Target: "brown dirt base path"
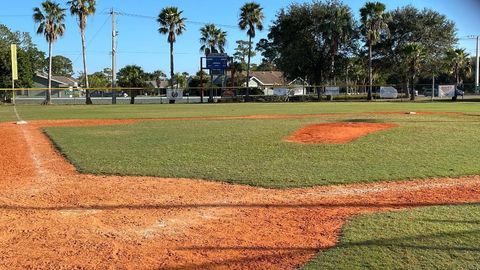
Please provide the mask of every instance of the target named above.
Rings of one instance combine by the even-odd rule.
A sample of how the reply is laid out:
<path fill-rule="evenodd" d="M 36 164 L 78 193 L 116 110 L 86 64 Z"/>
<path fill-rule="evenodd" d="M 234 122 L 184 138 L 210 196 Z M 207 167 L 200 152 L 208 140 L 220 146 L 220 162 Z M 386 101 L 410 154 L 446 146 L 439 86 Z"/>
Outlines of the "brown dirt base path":
<path fill-rule="evenodd" d="M 0 269 L 295 269 L 311 259 L 318 251 L 336 245 L 342 225 L 352 216 L 367 213 L 441 204 L 456 204 L 480 201 L 480 177 L 469 177 L 454 179 L 433 179 L 420 181 L 325 187 L 285 190 L 273 190 L 186 179 L 167 179 L 144 177 L 125 177 L 81 175 L 55 151 L 48 139 L 42 133 L 40 127 L 54 125 L 97 125 L 121 123 L 132 123 L 132 121 L 46 121 L 20 126 L 8 123 L 0 124 L 0 260 Z"/>

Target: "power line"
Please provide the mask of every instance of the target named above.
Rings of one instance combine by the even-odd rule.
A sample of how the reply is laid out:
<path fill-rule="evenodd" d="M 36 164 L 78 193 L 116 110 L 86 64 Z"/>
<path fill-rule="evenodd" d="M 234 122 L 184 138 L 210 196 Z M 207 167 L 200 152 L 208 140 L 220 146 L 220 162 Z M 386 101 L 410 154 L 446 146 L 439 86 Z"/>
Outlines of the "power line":
<path fill-rule="evenodd" d="M 88 41 L 86 45 L 86 48 L 90 47 L 89 46 L 98 35 L 101 31 L 109 20 L 108 16 L 101 26 L 96 32 Z M 76 63 L 79 59 L 81 57 L 82 53 L 80 53 L 73 62 L 74 63 Z"/>
<path fill-rule="evenodd" d="M 33 15 L 19 14 L 0 14 L 0 17 L 30 17 Z"/>
<path fill-rule="evenodd" d="M 146 19 L 152 19 L 157 20 L 157 17 L 153 16 L 138 14 L 122 12 L 117 12 L 118 15 L 130 17 L 134 17 Z M 187 24 L 202 25 L 208 24 L 210 23 L 204 22 L 187 20 L 185 21 Z M 227 28 L 238 29 L 238 26 L 234 25 L 220 24 L 216 24 L 217 26 Z"/>
<path fill-rule="evenodd" d="M 171 52 L 155 51 L 119 51 L 116 53 L 123 54 L 168 54 Z M 202 53 L 198 52 L 200 53 L 182 52 L 175 52 L 175 54 L 184 55 L 198 55 Z"/>

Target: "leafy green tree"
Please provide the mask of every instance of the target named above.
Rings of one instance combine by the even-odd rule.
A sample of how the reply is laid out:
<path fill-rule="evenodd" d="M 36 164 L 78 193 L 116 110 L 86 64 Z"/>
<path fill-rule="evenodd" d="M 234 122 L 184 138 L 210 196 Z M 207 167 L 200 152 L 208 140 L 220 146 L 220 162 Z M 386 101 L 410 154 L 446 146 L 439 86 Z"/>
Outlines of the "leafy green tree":
<path fill-rule="evenodd" d="M 238 24 L 241 30 L 247 30 L 247 34 L 249 39 L 248 42 L 248 52 L 247 75 L 246 84 L 247 88 L 246 95 L 247 101 L 249 98 L 249 91 L 250 71 L 250 67 L 252 48 L 252 40 L 256 35 L 256 30 L 263 31 L 263 22 L 264 18 L 263 9 L 258 3 L 253 2 L 249 2 L 242 6 L 239 20 Z"/>
<path fill-rule="evenodd" d="M 73 71 L 73 66 L 72 62 L 69 58 L 59 55 L 52 57 L 52 75 L 57 76 L 65 76 L 69 77 L 73 76 L 74 72 Z M 48 67 L 45 67 L 45 71 L 49 72 L 48 71 Z"/>
<path fill-rule="evenodd" d="M 145 87 L 145 83 L 147 75 L 140 66 L 134 65 L 128 65 L 119 70 L 117 74 L 118 78 L 118 86 L 126 88 L 138 88 Z M 137 89 L 129 89 L 129 94 L 131 98 L 130 104 L 135 104 L 135 97 L 137 94 Z"/>
<path fill-rule="evenodd" d="M 102 72 L 96 72 L 94 73 L 89 75 L 89 79 L 90 87 L 93 88 L 106 88 L 110 87 L 111 83 L 111 81 L 106 73 Z"/>
<path fill-rule="evenodd" d="M 247 60 L 250 55 L 250 57 L 254 57 L 256 56 L 256 52 L 252 50 L 249 54 L 249 47 L 252 46 L 252 43 L 249 44 L 248 41 L 241 40 L 237 40 L 236 42 L 237 46 L 233 55 L 234 59 L 245 65 L 246 68 L 247 64 Z"/>
<path fill-rule="evenodd" d="M 174 80 L 179 87 L 183 88 L 187 87 L 187 82 L 189 75 L 188 73 L 184 72 L 182 73 L 176 73 L 174 76 Z"/>
<path fill-rule="evenodd" d="M 174 73 L 174 47 L 173 45 L 176 41 L 176 37 L 181 34 L 186 30 L 185 25 L 186 18 L 182 17 L 183 11 L 179 11 L 177 7 L 165 7 L 160 13 L 157 20 L 160 24 L 159 33 L 168 35 L 167 39 L 170 45 L 170 83 L 173 87 Z"/>
<path fill-rule="evenodd" d="M 51 89 L 52 67 L 52 46 L 55 41 L 65 33 L 65 9 L 61 8 L 60 5 L 54 2 L 47 0 L 41 4 L 41 8 L 36 7 L 32 10 L 34 11 L 33 18 L 35 23 L 38 24 L 37 33 L 43 35 L 48 43 L 49 51 L 48 53 L 49 57 L 48 80 L 48 89 L 45 104 L 51 104 Z"/>
<path fill-rule="evenodd" d="M 224 53 L 227 39 L 227 32 L 223 31 L 219 28 L 218 28 L 213 24 L 207 24 L 200 29 L 201 35 L 200 41 L 201 45 L 200 49 L 207 57 L 211 53 Z"/>
<path fill-rule="evenodd" d="M 379 2 L 368 2 L 360 9 L 361 21 L 361 31 L 366 40 L 366 44 L 368 48 L 369 62 L 368 68 L 369 72 L 369 82 L 368 95 L 367 99 L 372 101 L 372 87 L 373 83 L 372 68 L 372 47 L 380 41 L 382 34 L 388 34 L 388 20 L 389 22 L 388 14 L 384 13 L 386 8 L 384 4 Z"/>
<path fill-rule="evenodd" d="M 405 64 L 404 55 L 401 50 L 409 43 L 419 43 L 424 47 L 425 53 L 425 64 L 419 77 L 426 75 L 430 78 L 433 75 L 440 75 L 443 58 L 447 51 L 454 46 L 457 40 L 455 31 L 455 24 L 444 15 L 430 9 L 424 9 L 420 10 L 410 5 L 389 11 L 390 22 L 389 20 L 389 36 L 378 43 L 375 47 L 376 55 L 374 63 L 378 70 L 382 70 L 388 78 L 389 84 L 395 84 L 402 83 L 407 86 L 409 79 L 408 68 Z"/>
<path fill-rule="evenodd" d="M 360 56 L 355 56 L 351 58 L 350 57 L 347 67 L 349 72 L 348 76 L 352 81 L 355 85 L 366 85 L 366 81 L 368 80 L 368 73 L 366 69 L 365 70 L 366 62 L 366 57 Z"/>
<path fill-rule="evenodd" d="M 66 3 L 70 8 L 70 12 L 72 16 L 77 16 L 81 35 L 82 50 L 83 64 L 83 69 L 84 79 L 86 90 L 85 89 L 86 97 L 86 104 L 92 104 L 89 87 L 90 87 L 88 76 L 87 67 L 86 53 L 85 36 L 85 32 L 87 21 L 87 17 L 94 14 L 96 11 L 96 0 L 71 0 Z"/>
<path fill-rule="evenodd" d="M 355 31 L 355 21 L 352 13 L 349 7 L 338 1 L 334 0 L 326 3 L 322 8 L 320 12 L 314 14 L 322 16 L 319 19 L 317 16 L 318 24 L 317 32 L 322 33 L 326 43 L 330 45 L 329 51 L 331 59 L 331 68 L 330 73 L 333 80 L 335 83 L 335 59 L 340 49 L 342 49 L 348 45 L 350 40 L 354 39 Z"/>
<path fill-rule="evenodd" d="M 332 54 L 335 64 L 336 75 L 341 70 L 346 70 L 347 58 L 353 56 L 357 52 L 358 36 L 355 32 L 354 21 L 346 23 L 353 29 L 346 30 L 343 24 L 335 21 L 335 16 L 329 14 L 337 9 L 344 10 L 345 8 L 341 2 L 331 1 L 329 2 L 318 2 L 298 4 L 293 4 L 277 13 L 277 16 L 270 29 L 267 40 L 257 45 L 262 46 L 262 55 L 274 63 L 277 68 L 285 73 L 286 77 L 293 79 L 298 77 L 307 78 L 309 82 L 318 85 L 323 84 L 326 78 L 332 77 Z M 343 32 L 348 33 L 349 39 L 338 38 Z M 344 30 L 331 30 L 335 27 L 339 27 Z"/>
<path fill-rule="evenodd" d="M 410 92 L 410 99 L 414 102 L 416 95 L 414 86 L 415 86 L 416 77 L 422 66 L 423 62 L 425 59 L 425 50 L 423 46 L 419 43 L 409 43 L 404 46 L 402 52 L 405 58 L 406 62 L 406 66 L 407 66 L 412 80 L 411 81 L 412 84 Z"/>
<path fill-rule="evenodd" d="M 262 38 L 256 45 L 256 46 L 255 50 L 261 53 L 262 57 L 262 61 L 260 65 L 259 66 L 259 70 L 263 70 L 265 71 L 272 70 L 276 70 L 277 68 L 275 64 L 275 62 L 278 58 L 277 48 L 276 50 L 274 43 L 269 40 L 270 39 Z"/>
<path fill-rule="evenodd" d="M 19 77 L 15 83 L 16 87 L 29 88 L 33 86 L 33 78 L 36 72 L 41 72 L 45 64 L 45 53 L 40 51 L 33 42 L 29 33 L 25 32 L 12 31 L 7 26 L 0 24 L 0 88 L 8 88 L 12 87 L 11 71 L 11 67 L 10 44 L 17 44 L 18 73 Z M 2 99 L 6 98 L 6 92 L 0 90 L 0 95 Z"/>
<path fill-rule="evenodd" d="M 198 71 L 188 82 L 188 88 L 189 86 L 188 92 L 192 95 L 200 95 L 203 103 L 204 89 L 200 89 L 204 86 L 209 84 L 210 77 L 207 73 L 202 70 L 203 71 Z"/>
<path fill-rule="evenodd" d="M 164 80 L 166 78 L 166 74 L 161 70 L 156 70 L 150 73 L 147 73 L 147 76 L 149 80 L 156 80 L 154 81 L 160 80 Z"/>
<path fill-rule="evenodd" d="M 245 77 L 243 74 L 243 73 L 246 69 L 246 65 L 243 65 L 241 62 L 235 61 L 234 60 L 232 72 L 230 80 L 230 84 L 233 86 L 240 86 L 245 81 Z"/>

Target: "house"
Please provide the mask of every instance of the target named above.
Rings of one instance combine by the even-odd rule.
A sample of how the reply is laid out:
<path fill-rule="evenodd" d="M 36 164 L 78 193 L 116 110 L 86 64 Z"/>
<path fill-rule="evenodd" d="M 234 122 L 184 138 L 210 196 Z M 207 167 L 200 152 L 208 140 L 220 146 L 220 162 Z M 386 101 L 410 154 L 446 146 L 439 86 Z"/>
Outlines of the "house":
<path fill-rule="evenodd" d="M 287 81 L 285 77 L 283 72 L 279 71 L 250 71 L 250 78 L 249 87 L 256 87 L 263 90 L 265 95 L 273 95 L 274 89 L 277 88 L 287 87 L 289 88 L 302 89 L 310 85 L 306 81 L 299 77 L 291 81 Z M 246 84 L 243 85 L 246 86 Z"/>
<path fill-rule="evenodd" d="M 249 87 L 258 88 L 264 91 L 264 95 L 273 95 L 273 89 L 277 87 L 285 85 L 286 83 L 283 72 L 277 71 L 251 71 L 250 74 Z M 246 84 L 243 85 L 246 86 Z"/>
<path fill-rule="evenodd" d="M 64 76 L 52 76 L 51 82 L 52 88 L 52 97 L 66 97 L 70 96 L 65 92 L 66 88 L 70 90 L 79 90 L 79 81 L 73 78 Z M 42 89 L 40 90 L 36 90 L 32 91 L 26 90 L 20 94 L 31 97 L 42 97 L 46 96 L 46 90 L 48 87 L 48 75 L 41 73 L 37 73 L 33 78 L 33 88 Z M 60 88 L 64 88 L 60 90 L 54 90 Z"/>

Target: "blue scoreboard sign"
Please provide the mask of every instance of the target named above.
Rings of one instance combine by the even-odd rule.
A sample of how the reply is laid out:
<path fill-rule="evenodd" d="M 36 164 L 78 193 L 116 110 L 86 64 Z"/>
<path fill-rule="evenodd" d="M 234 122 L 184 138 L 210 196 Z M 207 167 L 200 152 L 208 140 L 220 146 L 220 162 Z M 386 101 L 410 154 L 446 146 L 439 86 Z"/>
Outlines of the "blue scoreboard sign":
<path fill-rule="evenodd" d="M 229 62 L 229 58 L 227 54 L 209 54 L 206 58 L 206 68 L 212 70 L 224 70 L 228 69 Z"/>

